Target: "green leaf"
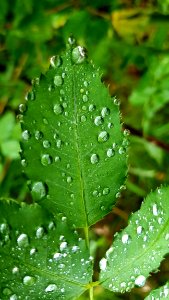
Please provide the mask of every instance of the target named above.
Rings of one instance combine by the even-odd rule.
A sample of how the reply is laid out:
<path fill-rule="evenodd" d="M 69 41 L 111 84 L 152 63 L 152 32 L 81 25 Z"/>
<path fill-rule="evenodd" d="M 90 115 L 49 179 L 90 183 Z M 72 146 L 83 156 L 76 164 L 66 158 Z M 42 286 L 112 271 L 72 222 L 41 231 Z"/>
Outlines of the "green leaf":
<path fill-rule="evenodd" d="M 149 296 L 146 297 L 145 300 L 156 300 L 161 299 L 159 300 L 164 300 L 169 298 L 169 283 L 168 281 L 165 285 L 159 288 L 152 291 L 149 295 Z"/>
<path fill-rule="evenodd" d="M 148 195 L 146 199 L 142 205 L 140 210 L 132 215 L 128 226 L 120 233 L 118 233 L 112 247 L 107 251 L 106 258 L 103 258 L 100 263 L 101 271 L 101 279 L 103 286 L 115 292 L 121 292 L 130 291 L 135 286 L 144 286 L 146 279 L 151 271 L 156 271 L 165 254 L 168 252 L 169 240 L 169 216 L 168 203 L 169 187 L 164 187 Z"/>
<path fill-rule="evenodd" d="M 87 289 L 88 284 L 91 280 L 92 273 L 91 258 L 89 254 L 84 241 L 78 236 L 77 232 L 70 230 L 65 217 L 59 217 L 57 221 L 48 213 L 41 208 L 38 204 L 28 205 L 23 203 L 20 205 L 13 201 L 0 200 L 0 270 L 1 274 L 0 279 L 0 298 L 5 299 L 43 299 L 73 299 L 78 296 Z"/>
<path fill-rule="evenodd" d="M 39 182 L 46 187 L 46 195 L 39 197 L 41 204 L 56 213 L 62 212 L 74 224 L 78 227 L 87 227 L 99 220 L 110 211 L 116 200 L 116 195 L 124 181 L 126 174 L 126 131 L 122 134 L 119 113 L 119 102 L 115 99 L 111 99 L 107 89 L 101 82 L 99 73 L 94 67 L 86 58 L 86 50 L 79 46 L 75 46 L 72 39 L 69 39 L 70 44 L 65 53 L 60 57 L 51 57 L 51 66 L 46 75 L 41 77 L 40 82 L 35 80 L 33 90 L 27 95 L 28 103 L 27 108 L 25 107 L 22 126 L 23 131 L 22 135 L 23 139 L 22 146 L 23 151 L 22 162 L 25 167 L 25 172 L 32 182 L 32 189 L 37 182 Z"/>

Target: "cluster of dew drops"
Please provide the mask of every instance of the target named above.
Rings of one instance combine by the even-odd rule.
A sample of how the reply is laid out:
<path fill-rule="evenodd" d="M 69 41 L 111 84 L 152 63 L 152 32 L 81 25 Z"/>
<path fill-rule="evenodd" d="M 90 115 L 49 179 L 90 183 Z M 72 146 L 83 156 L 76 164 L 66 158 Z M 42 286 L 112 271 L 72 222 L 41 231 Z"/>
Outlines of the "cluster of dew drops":
<path fill-rule="evenodd" d="M 49 270 L 51 269 L 50 265 L 57 263 L 57 269 L 61 275 L 68 276 L 72 275 L 72 268 L 74 268 L 74 280 L 78 282 L 79 276 L 76 266 L 75 258 L 74 254 L 81 258 L 81 264 L 83 267 L 84 273 L 79 275 L 82 277 L 80 278 L 85 280 L 87 275 L 87 269 L 93 260 L 93 257 L 83 258 L 81 246 L 82 238 L 78 238 L 78 234 L 75 229 L 74 234 L 76 239 L 76 243 L 70 246 L 66 240 L 64 235 L 59 235 L 59 246 L 56 248 L 60 251 L 53 252 L 51 257 L 48 260 L 48 266 Z M 38 249 L 31 246 L 30 240 L 27 234 L 23 232 L 19 234 L 18 230 L 16 233 L 16 248 L 20 251 L 28 251 L 30 255 L 30 260 L 35 258 L 38 253 Z M 50 233 L 52 231 L 56 229 L 56 224 L 52 221 L 50 221 L 46 229 L 42 226 L 37 227 L 35 234 L 35 239 L 40 240 L 46 239 L 46 232 Z M 0 224 L 0 232 L 3 238 L 2 239 L 0 246 L 4 246 L 6 244 L 10 241 L 10 228 L 6 221 Z M 47 284 L 43 291 L 47 294 L 55 292 L 60 293 L 60 299 L 64 298 L 65 288 L 63 284 L 61 288 L 53 282 Z M 25 274 L 22 279 L 22 282 L 24 286 L 32 287 L 36 284 L 37 278 L 29 274 Z M 2 293 L 5 296 L 9 296 L 8 300 L 17 300 L 21 298 L 12 292 L 13 291 L 7 286 L 3 288 Z M 20 274 L 20 268 L 15 264 L 11 270 L 11 274 L 18 277 Z M 66 217 L 61 217 L 61 222 L 64 223 L 67 221 Z M 72 263 L 71 264 L 71 270 L 69 270 L 70 266 L 69 260 L 71 259 Z M 12 251 L 16 250 L 14 247 Z"/>
<path fill-rule="evenodd" d="M 84 62 L 86 58 L 86 49 L 80 46 L 78 46 L 72 49 L 72 59 L 75 64 L 80 64 Z M 35 182 L 32 186 L 33 193 L 36 194 L 37 201 L 44 197 L 47 193 L 47 186 L 42 182 Z M 102 107 L 101 110 L 100 115 L 95 116 L 93 122 L 95 126 L 103 128 L 104 119 L 110 115 L 110 109 L 106 107 Z M 43 166 L 47 166 L 53 163 L 53 162 L 58 163 L 61 161 L 61 157 L 58 155 L 56 155 L 53 160 L 52 156 L 47 153 L 41 155 L 41 163 Z M 64 92 L 62 88 L 66 74 L 64 71 L 61 75 L 55 75 L 53 82 L 54 87 L 61 88 L 60 91 L 61 96 L 63 96 Z M 42 141 L 43 148 L 47 151 L 51 146 L 51 142 L 47 139 L 43 139 L 43 134 L 40 130 L 35 130 L 34 136 L 37 141 Z M 67 107 L 67 103 L 62 101 L 62 104 L 58 103 L 53 105 L 53 110 L 54 114 L 59 115 L 65 113 L 66 117 L 68 115 L 68 111 L 63 112 Z M 126 138 L 129 134 L 129 130 L 125 129 L 123 133 L 124 133 L 124 139 L 121 147 L 118 148 L 118 153 L 121 155 L 125 154 L 128 145 L 128 141 Z M 86 104 L 88 101 L 88 90 L 84 90 L 88 87 L 89 82 L 84 81 L 84 87 L 80 89 L 80 93 L 82 96 L 82 103 Z M 109 135 L 107 131 L 104 129 L 98 133 L 97 139 L 99 143 L 104 143 L 108 141 Z M 113 143 L 111 147 L 107 148 L 106 152 L 106 156 L 105 160 L 109 159 L 115 156 L 117 145 L 116 143 Z M 50 61 L 51 67 L 56 69 L 62 65 L 62 60 L 60 56 L 53 56 Z M 100 186 L 95 190 L 92 193 L 94 197 L 98 197 L 102 195 L 108 195 L 110 191 L 109 187 L 104 187 L 102 191 L 100 191 Z M 99 155 L 96 153 L 91 153 L 89 160 L 92 165 L 95 165 L 99 163 L 100 159 Z M 63 143 L 59 138 L 57 133 L 54 133 L 54 138 L 56 146 L 59 150 L 62 147 Z M 26 143 L 31 137 L 31 133 L 27 130 L 22 131 L 22 138 Z M 31 101 L 35 100 L 36 96 L 33 90 L 27 94 L 26 99 L 27 100 Z M 21 114 L 24 114 L 27 109 L 26 104 L 20 104 L 19 109 Z M 88 108 L 89 112 L 95 111 L 96 107 L 94 104 L 89 104 Z M 72 176 L 67 175 L 66 182 L 69 184 L 71 184 L 73 180 Z M 23 158 L 21 161 L 22 166 L 25 167 L 27 166 L 27 161 Z M 108 122 L 107 126 L 109 130 L 114 126 L 112 122 Z M 86 120 L 86 116 L 82 115 L 80 120 L 83 124 Z M 39 85 L 39 80 L 38 78 L 33 81 L 33 85 Z M 73 45 L 75 42 L 73 38 L 69 38 L 69 44 Z M 114 104 L 119 106 L 119 100 L 114 97 Z M 43 123 L 48 124 L 47 118 L 43 118 Z M 82 110 L 87 110 L 86 105 L 82 105 Z M 52 89 L 52 85 L 49 85 L 49 91 L 53 90 Z M 119 191 L 116 195 L 117 199 L 120 195 Z M 67 164 L 67 169 L 70 169 L 70 164 Z M 22 121 L 22 115 L 18 118 Z M 58 126 L 60 126 L 61 122 L 58 122 Z M 63 177 L 65 174 L 63 172 Z"/>
<path fill-rule="evenodd" d="M 135 238 L 139 241 L 142 239 L 142 250 L 139 246 L 140 251 L 146 251 L 146 247 L 148 247 L 149 243 L 149 238 L 151 243 L 151 237 L 157 236 L 160 229 L 160 225 L 163 226 L 165 219 L 165 211 L 164 213 L 162 202 L 158 200 L 158 204 L 154 201 L 149 208 L 147 213 L 151 215 L 151 218 L 147 221 L 147 215 L 141 215 L 138 211 L 137 216 L 134 222 L 131 220 L 128 226 L 132 226 L 133 230 L 135 230 L 136 236 Z M 112 278 L 112 283 L 109 284 L 109 288 L 116 292 L 121 292 L 130 291 L 133 286 L 142 287 L 146 284 L 146 277 L 142 273 L 142 267 L 147 273 L 147 262 L 144 267 L 144 264 L 139 267 L 134 267 L 133 272 L 134 273 L 131 277 L 129 282 L 121 282 L 119 287 L 116 286 L 116 278 Z M 111 258 L 113 264 L 115 264 L 116 258 L 118 262 L 118 255 L 116 255 L 116 247 L 119 248 L 118 243 L 117 246 L 112 246 L 106 253 L 106 258 L 103 258 L 100 262 L 100 269 L 106 273 L 110 267 L 108 266 L 107 261 Z M 127 251 L 127 247 L 131 244 L 132 240 L 132 235 L 128 234 L 126 228 L 126 232 L 121 235 L 121 240 L 119 240 L 123 250 L 123 256 Z M 157 254 L 156 250 L 153 250 L 149 259 L 150 261 L 155 262 Z M 162 197 L 162 191 L 158 187 L 157 192 L 158 197 Z M 165 239 L 167 243 L 169 240 L 169 233 L 165 233 Z M 120 235 L 116 232 L 115 237 L 117 237 Z M 146 231 L 144 227 L 147 227 Z M 125 266 L 125 261 L 124 264 Z"/>

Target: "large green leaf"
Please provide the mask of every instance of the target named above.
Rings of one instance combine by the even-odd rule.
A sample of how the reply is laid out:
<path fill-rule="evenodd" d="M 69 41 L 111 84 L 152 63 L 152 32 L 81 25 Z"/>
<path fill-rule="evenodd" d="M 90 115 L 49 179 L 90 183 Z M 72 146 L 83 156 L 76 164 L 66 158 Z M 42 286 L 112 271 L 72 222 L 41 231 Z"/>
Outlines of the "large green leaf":
<path fill-rule="evenodd" d="M 168 207 L 169 187 L 165 188 L 157 189 L 157 191 L 149 194 L 142 205 L 140 210 L 132 215 L 128 226 L 120 233 L 118 233 L 112 247 L 107 251 L 106 258 L 103 258 L 100 263 L 101 271 L 101 279 L 103 286 L 115 292 L 119 292 L 130 291 L 133 286 L 144 286 L 146 279 L 151 271 L 156 271 L 165 254 L 168 252 L 169 242 L 169 212 Z"/>
<path fill-rule="evenodd" d="M 159 288 L 152 291 L 145 299 L 148 300 L 164 300 L 169 299 L 169 283 L 168 281 L 165 285 Z"/>
<path fill-rule="evenodd" d="M 79 227 L 87 227 L 100 219 L 109 212 L 115 202 L 117 193 L 125 179 L 126 173 L 126 150 L 127 140 L 126 141 L 127 130 L 122 134 L 119 113 L 119 104 L 117 99 L 111 99 L 107 89 L 101 82 L 99 73 L 92 64 L 87 61 L 86 56 L 85 49 L 79 46 L 75 47 L 71 42 L 65 53 L 60 57 L 52 57 L 51 62 L 51 66 L 46 75 L 41 77 L 40 82 L 35 80 L 33 89 L 27 96 L 28 102 L 27 107 L 21 106 L 21 112 L 25 110 L 22 123 L 23 137 L 22 147 L 23 151 L 23 158 L 22 163 L 25 167 L 25 172 L 31 180 L 31 189 L 36 200 L 41 200 L 41 204 L 56 213 L 61 212 L 74 224 Z M 43 193 L 39 193 L 37 186 L 41 186 L 44 191 Z"/>
<path fill-rule="evenodd" d="M 70 230 L 65 217 L 60 217 L 57 221 L 37 204 L 30 205 L 22 204 L 20 205 L 13 201 L 8 201 L 0 200 L 0 270 L 1 274 L 0 279 L 0 299 L 16 300 L 17 299 L 30 299 L 34 300 L 43 299 L 73 299 L 87 289 L 92 276 L 92 260 L 86 247 L 84 240 L 78 237 L 77 232 Z"/>

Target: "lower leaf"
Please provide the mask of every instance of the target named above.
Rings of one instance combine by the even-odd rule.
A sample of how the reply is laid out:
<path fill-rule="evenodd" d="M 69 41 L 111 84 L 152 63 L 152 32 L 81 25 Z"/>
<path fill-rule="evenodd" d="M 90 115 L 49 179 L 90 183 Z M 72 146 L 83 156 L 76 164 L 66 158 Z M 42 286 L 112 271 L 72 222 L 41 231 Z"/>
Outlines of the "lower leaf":
<path fill-rule="evenodd" d="M 145 300 L 159 300 L 157 299 L 164 300 L 169 299 L 169 283 L 168 281 L 165 285 L 159 288 L 152 291 L 149 295 L 149 296 L 146 297 Z"/>

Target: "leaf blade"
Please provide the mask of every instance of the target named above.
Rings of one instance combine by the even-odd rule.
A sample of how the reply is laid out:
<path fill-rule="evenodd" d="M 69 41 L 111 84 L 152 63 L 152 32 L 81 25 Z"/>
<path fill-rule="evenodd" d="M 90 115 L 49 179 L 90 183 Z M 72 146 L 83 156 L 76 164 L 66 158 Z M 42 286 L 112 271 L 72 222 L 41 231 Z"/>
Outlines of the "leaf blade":
<path fill-rule="evenodd" d="M 168 298 L 169 294 L 169 283 L 168 281 L 165 285 L 159 288 L 152 291 L 151 292 L 145 299 L 148 300 L 153 300 L 157 299 L 164 300 Z"/>

